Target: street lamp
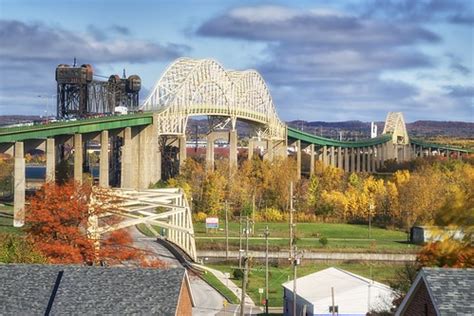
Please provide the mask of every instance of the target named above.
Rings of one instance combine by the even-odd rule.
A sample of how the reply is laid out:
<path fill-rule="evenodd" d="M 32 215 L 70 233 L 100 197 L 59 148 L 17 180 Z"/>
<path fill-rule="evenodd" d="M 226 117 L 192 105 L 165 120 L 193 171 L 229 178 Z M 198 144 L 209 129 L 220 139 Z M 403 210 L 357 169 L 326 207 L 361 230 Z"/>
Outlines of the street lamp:
<path fill-rule="evenodd" d="M 53 98 L 58 96 L 56 95 L 58 94 L 54 94 L 50 95 L 39 95 L 36 97 L 40 98 L 44 98 L 46 99 L 46 103 L 45 116 L 48 117 L 50 112 L 49 109 L 49 103 L 51 100 L 51 115 L 53 111 L 54 110 L 52 110 L 54 106 Z"/>
<path fill-rule="evenodd" d="M 372 213 L 374 209 L 374 205 L 371 203 L 369 206 L 368 223 L 368 237 L 370 240 L 371 236 L 371 221 Z"/>

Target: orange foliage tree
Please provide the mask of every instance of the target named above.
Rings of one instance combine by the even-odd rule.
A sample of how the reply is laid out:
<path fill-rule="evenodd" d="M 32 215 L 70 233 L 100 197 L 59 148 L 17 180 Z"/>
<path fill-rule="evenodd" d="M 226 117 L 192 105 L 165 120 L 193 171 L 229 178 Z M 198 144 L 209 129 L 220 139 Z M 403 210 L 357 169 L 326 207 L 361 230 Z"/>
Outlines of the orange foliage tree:
<path fill-rule="evenodd" d="M 111 265 L 120 263 L 125 261 L 137 263 L 141 265 L 158 267 L 163 265 L 159 260 L 149 260 L 147 254 L 141 250 L 133 247 L 133 241 L 128 231 L 123 229 L 101 236 L 99 251 L 94 247 L 94 240 L 88 237 L 87 233 L 90 216 L 99 216 L 109 211 L 120 201 L 107 190 L 100 189 L 94 193 L 90 184 L 80 184 L 73 182 L 68 182 L 61 185 L 53 183 L 46 183 L 31 199 L 26 211 L 26 229 L 28 236 L 35 246 L 51 263 L 82 264 L 87 264 L 91 265 L 98 262 L 106 263 Z M 93 198 L 95 200 L 94 207 L 90 207 Z"/>

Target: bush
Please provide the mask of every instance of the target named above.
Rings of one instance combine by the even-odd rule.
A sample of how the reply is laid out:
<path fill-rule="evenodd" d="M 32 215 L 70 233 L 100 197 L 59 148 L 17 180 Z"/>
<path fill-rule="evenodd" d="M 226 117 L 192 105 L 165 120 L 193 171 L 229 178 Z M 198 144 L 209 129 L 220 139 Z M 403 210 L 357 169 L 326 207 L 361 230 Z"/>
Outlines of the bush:
<path fill-rule="evenodd" d="M 328 243 L 328 239 L 325 237 L 321 237 L 319 240 L 320 244 L 325 247 Z"/>
<path fill-rule="evenodd" d="M 262 219 L 268 222 L 279 222 L 283 221 L 285 217 L 284 218 L 283 212 L 277 209 L 273 208 L 268 208 L 266 209 L 261 211 Z"/>
<path fill-rule="evenodd" d="M 203 212 L 198 212 L 198 213 L 193 215 L 195 223 L 196 222 L 205 222 L 206 218 L 207 218 L 207 214 Z"/>
<path fill-rule="evenodd" d="M 243 279 L 244 275 L 244 269 L 234 269 L 232 274 L 234 279 L 239 280 Z"/>
<path fill-rule="evenodd" d="M 46 263 L 46 258 L 36 250 L 34 248 L 32 244 L 28 242 L 26 238 L 20 235 L 9 233 L 0 233 L 0 263 L 26 263 L 30 264 L 37 263 Z"/>

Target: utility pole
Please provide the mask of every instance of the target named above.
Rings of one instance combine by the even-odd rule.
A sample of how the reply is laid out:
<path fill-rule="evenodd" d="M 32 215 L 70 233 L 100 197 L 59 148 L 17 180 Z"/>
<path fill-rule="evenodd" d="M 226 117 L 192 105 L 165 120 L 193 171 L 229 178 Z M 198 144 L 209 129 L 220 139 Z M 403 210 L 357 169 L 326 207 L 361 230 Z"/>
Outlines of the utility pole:
<path fill-rule="evenodd" d="M 370 240 L 371 236 L 371 222 L 372 212 L 374 208 L 374 205 L 372 204 L 369 205 L 368 223 L 369 227 L 368 228 L 368 237 Z"/>
<path fill-rule="evenodd" d="M 241 262 L 242 264 L 242 216 L 239 216 L 239 269 L 243 268 L 242 267 Z"/>
<path fill-rule="evenodd" d="M 269 268 L 268 263 L 268 240 L 269 232 L 268 225 L 266 225 L 264 233 L 266 246 L 265 255 L 265 312 L 267 316 L 268 316 L 268 296 L 269 291 L 268 286 L 269 273 L 268 268 Z"/>
<path fill-rule="evenodd" d="M 293 250 L 292 252 L 293 246 L 293 182 L 290 182 L 290 208 L 289 213 L 290 211 L 289 221 L 290 219 L 289 228 L 289 257 L 292 258 L 293 258 Z"/>
<path fill-rule="evenodd" d="M 248 262 L 248 258 L 246 257 L 243 258 L 244 262 L 244 274 L 242 284 L 241 302 L 240 311 L 240 316 L 244 316 L 245 301 L 245 297 L 247 280 Z"/>
<path fill-rule="evenodd" d="M 229 243 L 228 226 L 228 203 L 226 199 L 225 204 L 225 224 L 226 242 L 226 261 L 230 260 L 229 259 Z"/>
<path fill-rule="evenodd" d="M 297 261 L 299 260 L 296 255 L 297 248 L 298 247 L 294 246 L 294 252 L 295 256 L 293 258 L 293 314 L 291 314 L 297 316 L 296 312 L 297 308 L 297 293 L 296 295 L 297 287 L 297 266 L 299 262 Z"/>
<path fill-rule="evenodd" d="M 246 249 L 244 259 L 244 272 L 242 288 L 241 305 L 240 316 L 244 316 L 245 298 L 246 288 L 248 276 L 248 246 L 249 220 L 248 216 L 245 216 L 246 224 L 245 228 L 246 242 Z"/>
<path fill-rule="evenodd" d="M 334 293 L 334 289 L 335 288 L 331 287 L 331 291 L 332 303 L 332 315 L 334 316 L 336 314 L 335 311 L 335 302 Z"/>

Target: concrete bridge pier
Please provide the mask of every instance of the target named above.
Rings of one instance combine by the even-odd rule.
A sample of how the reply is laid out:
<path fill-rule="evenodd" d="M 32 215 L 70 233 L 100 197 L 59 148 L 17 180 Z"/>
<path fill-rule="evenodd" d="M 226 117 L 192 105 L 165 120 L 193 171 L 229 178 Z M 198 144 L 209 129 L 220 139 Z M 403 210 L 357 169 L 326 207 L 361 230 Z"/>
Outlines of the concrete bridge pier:
<path fill-rule="evenodd" d="M 310 177 L 314 175 L 315 171 L 315 146 L 314 144 L 310 144 L 309 146 L 310 156 Z"/>
<path fill-rule="evenodd" d="M 74 181 L 78 182 L 78 183 L 82 184 L 83 176 L 83 156 L 84 148 L 82 138 L 82 134 L 74 134 L 73 139 L 74 137 Z"/>
<path fill-rule="evenodd" d="M 351 148 L 350 159 L 350 172 L 356 172 L 355 164 L 356 148 Z"/>
<path fill-rule="evenodd" d="M 55 180 L 56 164 L 56 150 L 55 139 L 53 138 L 48 138 L 47 137 L 45 146 L 46 148 L 45 152 L 46 156 L 46 174 L 45 178 L 46 182 L 54 182 Z"/>
<path fill-rule="evenodd" d="M 100 147 L 99 170 L 99 186 L 106 188 L 110 187 L 109 186 L 109 133 L 106 129 L 100 133 L 100 143 L 101 147 Z"/>
<path fill-rule="evenodd" d="M 330 146 L 329 150 L 330 160 L 330 164 L 332 167 L 336 167 L 335 153 L 334 146 Z"/>
<path fill-rule="evenodd" d="M 337 167 L 343 170 L 344 170 L 343 161 L 343 149 L 342 147 L 338 147 L 337 152 Z"/>
<path fill-rule="evenodd" d="M 356 157 L 355 172 L 357 172 L 357 173 L 361 172 L 361 155 L 360 150 L 359 148 L 355 148 L 356 152 Z"/>
<path fill-rule="evenodd" d="M 232 168 L 236 169 L 238 166 L 238 150 L 237 146 L 238 142 L 238 135 L 236 130 L 232 129 L 229 133 L 229 148 L 230 146 L 229 153 L 229 158 L 230 168 Z"/>
<path fill-rule="evenodd" d="M 132 181 L 132 172 L 133 174 L 132 167 L 132 134 L 131 127 L 125 127 L 123 131 L 123 136 L 121 169 L 121 188 L 133 188 Z"/>
<path fill-rule="evenodd" d="M 25 217 L 25 196 L 26 182 L 25 167 L 24 146 L 24 142 L 15 142 L 14 147 L 14 216 L 13 227 L 21 227 L 24 225 Z"/>
<path fill-rule="evenodd" d="M 179 150 L 179 168 L 182 169 L 187 158 L 186 145 L 186 135 L 184 134 L 178 136 Z"/>
<path fill-rule="evenodd" d="M 344 171 L 346 172 L 350 172 L 349 157 L 349 148 L 345 147 L 347 148 L 344 148 Z"/>
<path fill-rule="evenodd" d="M 361 149 L 362 153 L 361 170 L 361 172 L 367 172 L 367 167 L 366 169 L 367 163 L 367 149 L 366 147 L 362 147 Z"/>

